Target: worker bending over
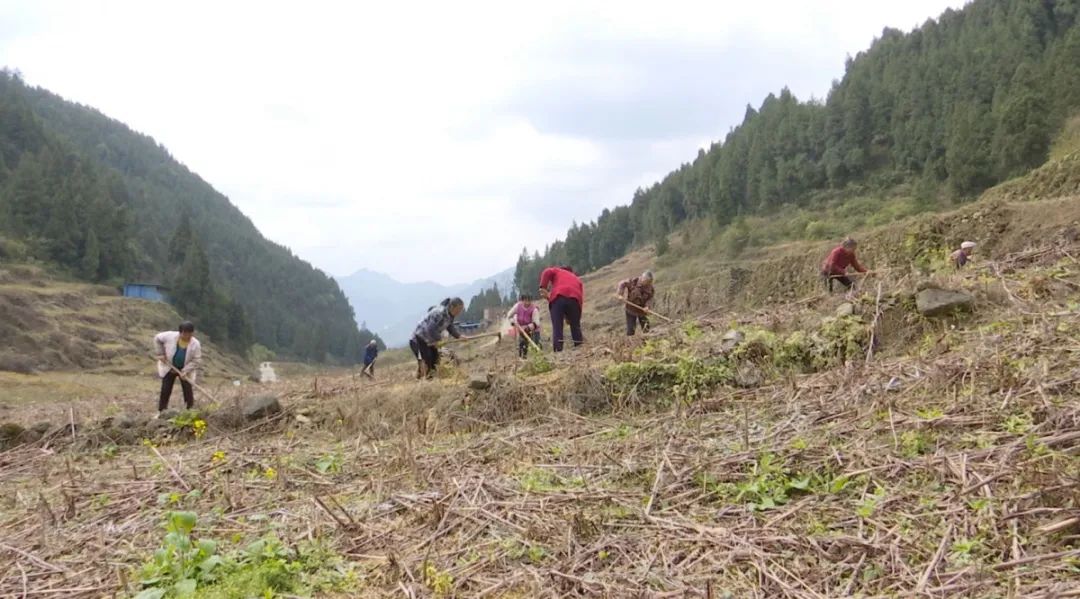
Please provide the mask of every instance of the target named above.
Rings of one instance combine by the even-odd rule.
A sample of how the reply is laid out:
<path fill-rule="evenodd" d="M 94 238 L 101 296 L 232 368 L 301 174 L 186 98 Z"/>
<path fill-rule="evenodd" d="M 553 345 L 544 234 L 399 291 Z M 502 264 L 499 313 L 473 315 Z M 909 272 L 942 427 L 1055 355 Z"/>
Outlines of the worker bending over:
<path fill-rule="evenodd" d="M 954 266 L 958 270 L 964 267 L 968 262 L 976 246 L 975 242 L 968 241 L 964 241 L 959 249 L 953 252 L 950 256 L 950 261 Z"/>
<path fill-rule="evenodd" d="M 519 357 L 523 358 L 527 357 L 529 346 L 529 338 L 538 348 L 541 340 L 540 327 L 540 311 L 538 306 L 533 303 L 530 295 L 523 293 L 507 314 L 507 318 L 516 330 L 519 337 L 518 346 Z"/>
<path fill-rule="evenodd" d="M 838 282 L 850 291 L 853 286 L 853 281 L 848 275 L 848 266 L 852 267 L 859 273 L 868 273 L 867 269 L 860 264 L 856 256 L 857 242 L 853 239 L 847 238 L 837 247 L 831 251 L 822 266 L 821 272 L 829 292 L 833 292 L 833 281 Z"/>
<path fill-rule="evenodd" d="M 574 346 L 578 347 L 584 342 L 581 326 L 584 293 L 582 282 L 570 266 L 548 267 L 540 275 L 540 295 L 548 300 L 553 329 L 552 339 L 554 352 L 563 351 L 564 324 L 569 323 Z"/>
<path fill-rule="evenodd" d="M 627 336 L 633 336 L 639 323 L 643 333 L 648 332 L 650 326 L 648 318 L 648 309 L 655 295 L 653 284 L 654 277 L 652 271 L 645 271 L 641 276 L 621 281 L 618 286 L 617 294 L 625 303 L 626 328 Z"/>

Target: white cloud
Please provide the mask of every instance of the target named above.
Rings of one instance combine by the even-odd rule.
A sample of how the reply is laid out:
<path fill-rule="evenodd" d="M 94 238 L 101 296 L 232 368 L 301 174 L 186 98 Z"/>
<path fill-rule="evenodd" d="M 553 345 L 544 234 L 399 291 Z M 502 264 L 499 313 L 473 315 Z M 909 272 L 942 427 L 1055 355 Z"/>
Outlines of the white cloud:
<path fill-rule="evenodd" d="M 563 233 L 571 220 L 591 220 L 602 207 L 627 202 L 636 186 L 656 180 L 741 120 L 743 107 L 788 83 L 799 97 L 824 96 L 832 79 L 841 77 L 844 57 L 864 49 L 886 24 L 907 30 L 960 0 L 914 0 L 903 3 L 777 0 L 751 3 L 558 0 L 534 5 L 491 1 L 459 3 L 421 2 L 376 3 L 188 2 L 179 5 L 136 1 L 30 3 L 0 0 L 0 54 L 5 65 L 21 70 L 28 81 L 98 109 L 161 141 L 175 156 L 232 199 L 266 235 L 336 275 L 370 266 L 406 280 L 431 279 L 450 283 L 490 274 L 512 264 L 522 246 L 541 247 Z M 695 105 L 677 108 L 681 97 Z"/>

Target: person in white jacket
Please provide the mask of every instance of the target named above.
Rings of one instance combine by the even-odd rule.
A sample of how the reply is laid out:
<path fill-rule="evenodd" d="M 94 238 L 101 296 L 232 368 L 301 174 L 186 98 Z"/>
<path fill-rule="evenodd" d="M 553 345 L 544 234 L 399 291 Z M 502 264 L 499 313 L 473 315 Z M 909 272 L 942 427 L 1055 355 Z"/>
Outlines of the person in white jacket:
<path fill-rule="evenodd" d="M 540 312 L 538 306 L 532 303 L 532 297 L 527 294 L 521 294 L 518 302 L 507 312 L 507 319 L 519 329 L 529 336 L 538 347 L 540 343 Z M 518 348 L 521 359 L 527 357 L 529 346 L 528 340 L 521 332 L 515 331 L 519 338 Z"/>
<path fill-rule="evenodd" d="M 179 378 L 186 407 L 190 410 L 194 405 L 193 384 L 196 380 L 201 361 L 201 344 L 193 335 L 195 328 L 193 323 L 186 321 L 179 325 L 178 331 L 167 331 L 157 334 L 154 339 L 158 364 L 158 375 L 163 379 L 158 407 L 159 413 L 167 409 L 175 381 Z"/>

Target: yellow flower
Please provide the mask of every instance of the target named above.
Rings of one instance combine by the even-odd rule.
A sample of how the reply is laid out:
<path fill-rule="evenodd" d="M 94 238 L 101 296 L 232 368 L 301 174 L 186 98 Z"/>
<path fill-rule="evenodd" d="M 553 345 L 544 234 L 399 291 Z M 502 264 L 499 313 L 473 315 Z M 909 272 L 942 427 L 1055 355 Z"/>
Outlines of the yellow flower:
<path fill-rule="evenodd" d="M 225 452 L 220 450 L 213 452 L 211 459 L 211 463 L 215 463 L 219 462 L 224 461 L 225 457 Z"/>
<path fill-rule="evenodd" d="M 198 439 L 202 438 L 205 434 L 207 429 L 207 424 L 205 420 L 200 419 L 196 419 L 192 424 L 192 428 L 195 438 Z"/>
<path fill-rule="evenodd" d="M 263 474 L 265 478 L 272 481 L 276 479 L 277 474 L 276 470 L 272 467 L 267 467 Z"/>

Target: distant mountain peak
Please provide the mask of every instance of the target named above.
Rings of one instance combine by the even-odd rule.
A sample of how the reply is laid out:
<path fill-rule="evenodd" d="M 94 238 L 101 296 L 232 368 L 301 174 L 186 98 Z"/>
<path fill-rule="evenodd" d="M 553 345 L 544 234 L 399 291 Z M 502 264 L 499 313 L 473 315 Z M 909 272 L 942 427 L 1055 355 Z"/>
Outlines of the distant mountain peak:
<path fill-rule="evenodd" d="M 338 283 L 354 310 L 357 321 L 366 323 L 371 330 L 378 333 L 389 346 L 401 346 L 406 344 L 417 322 L 422 318 L 429 307 L 446 297 L 457 296 L 468 302 L 473 296 L 495 284 L 505 293 L 513 288 L 514 267 L 512 267 L 493 275 L 465 283 L 445 285 L 429 281 L 405 283 L 395 279 L 390 275 L 367 268 L 358 269 L 351 275 L 337 278 Z"/>

